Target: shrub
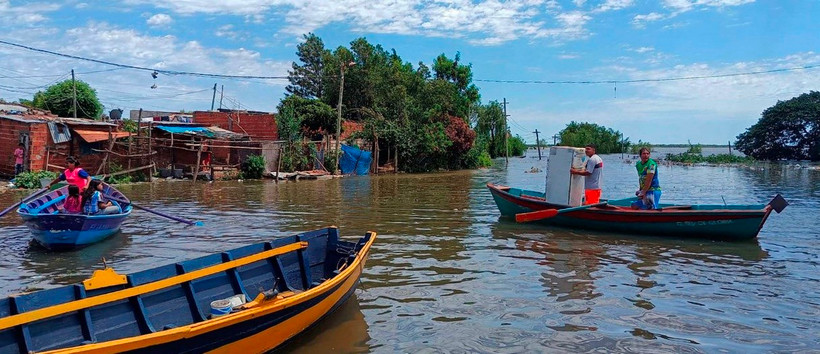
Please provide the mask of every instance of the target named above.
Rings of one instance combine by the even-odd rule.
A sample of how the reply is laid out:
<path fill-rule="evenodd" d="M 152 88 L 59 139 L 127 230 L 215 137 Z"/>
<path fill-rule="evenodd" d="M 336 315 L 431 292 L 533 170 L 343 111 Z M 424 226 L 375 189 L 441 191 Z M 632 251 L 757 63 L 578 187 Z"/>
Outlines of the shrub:
<path fill-rule="evenodd" d="M 24 172 L 18 175 L 15 179 L 15 185 L 20 188 L 36 189 L 41 187 L 40 179 L 47 178 L 51 180 L 57 177 L 57 174 L 53 172 L 41 170 L 42 171 L 36 171 Z"/>
<path fill-rule="evenodd" d="M 258 179 L 262 178 L 266 168 L 266 165 L 264 157 L 260 155 L 249 155 L 246 160 L 242 165 L 242 173 L 246 179 Z"/>

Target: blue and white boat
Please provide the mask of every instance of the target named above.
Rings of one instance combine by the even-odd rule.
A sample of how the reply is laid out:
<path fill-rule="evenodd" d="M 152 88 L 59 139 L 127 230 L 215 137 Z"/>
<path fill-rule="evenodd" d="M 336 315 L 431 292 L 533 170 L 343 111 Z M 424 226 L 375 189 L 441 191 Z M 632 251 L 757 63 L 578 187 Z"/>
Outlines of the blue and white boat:
<path fill-rule="evenodd" d="M 98 214 L 94 215 L 76 214 L 69 214 L 60 211 L 68 192 L 68 186 L 63 186 L 33 200 L 22 204 L 17 211 L 31 231 L 35 240 L 43 246 L 51 250 L 69 250 L 83 247 L 100 241 L 118 232 L 123 221 L 131 214 L 132 208 L 131 204 L 121 205 L 112 200 L 112 204 L 119 206 L 120 212 L 115 214 Z M 129 201 L 122 193 L 113 187 L 103 182 L 105 194 L 123 200 Z"/>

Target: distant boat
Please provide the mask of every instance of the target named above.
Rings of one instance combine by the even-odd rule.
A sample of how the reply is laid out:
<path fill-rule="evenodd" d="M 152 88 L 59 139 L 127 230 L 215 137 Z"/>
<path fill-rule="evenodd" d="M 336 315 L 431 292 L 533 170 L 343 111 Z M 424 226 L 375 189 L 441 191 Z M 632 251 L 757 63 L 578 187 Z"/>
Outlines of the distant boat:
<path fill-rule="evenodd" d="M 571 228 L 595 230 L 619 233 L 692 238 L 703 238 L 729 240 L 746 240 L 755 239 L 776 204 L 781 211 L 788 204 L 779 195 L 768 204 L 764 205 L 684 205 L 660 204 L 659 210 L 632 210 L 628 201 L 613 202 L 612 204 L 603 203 L 599 206 L 569 210 L 571 206 L 550 203 L 545 200 L 544 193 L 497 185 L 488 182 L 487 186 L 502 215 L 513 218 L 519 214 L 551 209 L 555 209 L 560 212 L 536 221 L 545 224 Z M 560 213 L 561 209 L 567 209 L 567 212 Z"/>
<path fill-rule="evenodd" d="M 120 212 L 116 214 L 98 214 L 92 215 L 63 213 L 59 211 L 68 193 L 68 189 L 66 185 L 21 205 L 17 211 L 37 242 L 48 249 L 55 250 L 70 250 L 86 246 L 102 240 L 118 232 L 123 222 L 131 213 L 132 209 L 131 205 L 120 206 L 115 202 L 111 202 L 120 207 Z M 128 200 L 122 193 L 113 187 L 103 182 L 102 184 L 107 194 L 123 200 Z"/>
<path fill-rule="evenodd" d="M 0 353 L 27 353 L 44 351 L 110 353 L 262 353 L 276 348 L 336 309 L 348 299 L 356 288 L 376 235 L 370 232 L 356 242 L 340 241 L 337 228 L 333 227 L 241 247 L 228 251 L 142 271 L 127 276 L 117 274 L 111 267 L 95 271 L 92 277 L 82 283 L 0 299 Z"/>

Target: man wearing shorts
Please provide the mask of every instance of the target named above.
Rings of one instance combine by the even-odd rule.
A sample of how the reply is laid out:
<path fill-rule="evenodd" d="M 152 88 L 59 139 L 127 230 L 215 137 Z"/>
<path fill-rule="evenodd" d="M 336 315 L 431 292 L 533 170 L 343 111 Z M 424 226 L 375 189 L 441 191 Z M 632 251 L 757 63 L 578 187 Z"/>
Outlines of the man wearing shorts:
<path fill-rule="evenodd" d="M 596 153 L 596 148 L 594 144 L 587 144 L 585 147 L 585 154 L 588 158 L 584 169 L 570 169 L 570 174 L 585 176 L 585 200 L 584 204 L 594 204 L 599 203 L 601 194 L 601 182 L 600 184 L 603 166 L 603 161 Z"/>
<path fill-rule="evenodd" d="M 657 162 L 650 158 L 650 150 L 644 147 L 639 150 L 640 156 L 640 161 L 636 162 L 636 168 L 639 180 L 639 188 L 636 192 L 636 196 L 641 199 L 631 204 L 632 209 L 638 209 L 645 210 L 658 209 L 658 205 L 662 194 L 658 176 L 658 167 Z"/>

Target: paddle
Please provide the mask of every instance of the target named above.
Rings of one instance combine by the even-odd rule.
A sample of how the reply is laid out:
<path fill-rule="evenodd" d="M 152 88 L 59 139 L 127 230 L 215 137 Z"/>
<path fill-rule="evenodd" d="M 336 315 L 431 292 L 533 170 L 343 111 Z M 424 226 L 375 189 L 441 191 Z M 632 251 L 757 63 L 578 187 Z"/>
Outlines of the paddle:
<path fill-rule="evenodd" d="M 516 222 L 522 223 L 541 220 L 553 217 L 559 214 L 607 205 L 611 202 L 622 202 L 638 199 L 635 197 L 628 198 L 617 200 L 611 200 L 603 202 L 575 207 L 560 209 L 547 209 L 530 212 L 516 214 L 515 217 Z"/>
<path fill-rule="evenodd" d="M 9 207 L 1 212 L 0 213 L 0 217 L 1 217 L 13 210 L 19 207 L 22 203 L 26 202 L 32 198 L 37 196 L 42 193 L 49 190 L 47 189 L 49 188 L 43 188 L 38 190 L 32 194 L 24 198 L 19 202 Z"/>
<path fill-rule="evenodd" d="M 132 202 L 112 196 L 106 196 L 104 197 L 110 200 L 116 201 L 122 205 L 127 205 L 129 204 L 134 207 L 141 210 L 163 217 L 176 221 L 190 225 L 201 226 L 205 225 L 200 221 L 193 221 L 169 215 L 135 204 Z"/>

